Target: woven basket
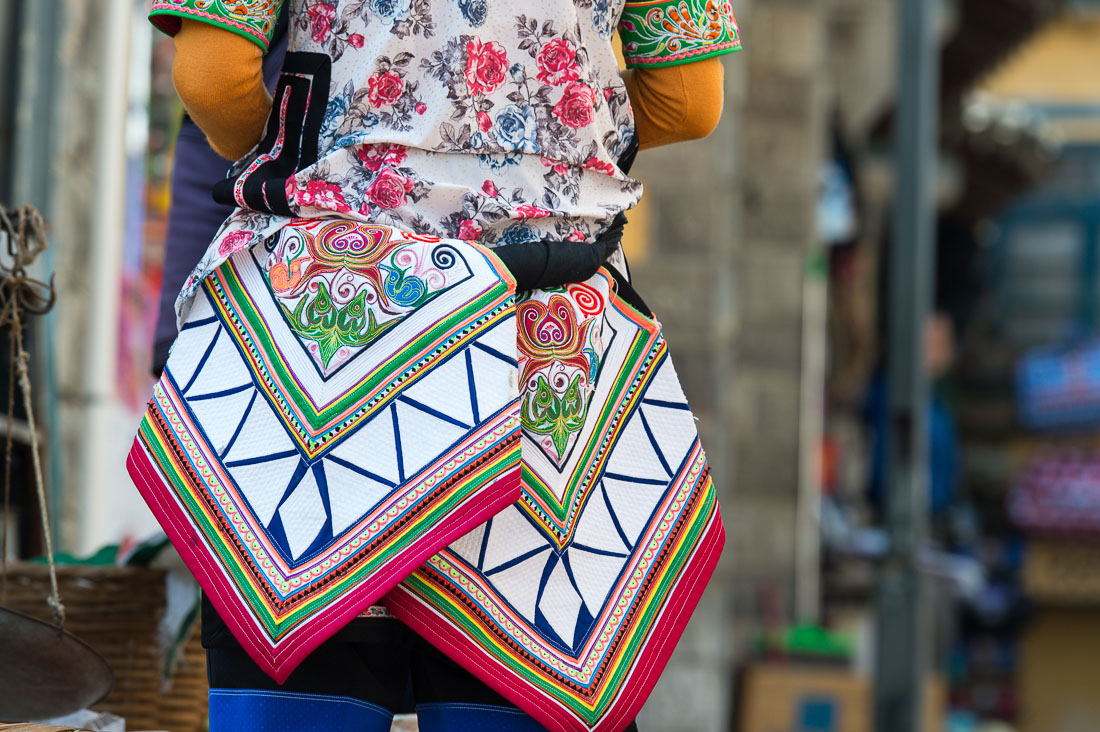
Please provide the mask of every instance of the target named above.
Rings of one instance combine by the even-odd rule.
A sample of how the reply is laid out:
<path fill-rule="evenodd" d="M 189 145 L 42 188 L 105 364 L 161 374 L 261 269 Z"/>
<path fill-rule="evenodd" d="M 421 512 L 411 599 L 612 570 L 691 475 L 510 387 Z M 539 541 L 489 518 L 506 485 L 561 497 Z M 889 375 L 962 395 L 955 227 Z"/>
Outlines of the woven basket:
<path fill-rule="evenodd" d="M 203 732 L 207 729 L 208 707 L 208 686 L 206 670 L 206 656 L 201 644 L 201 634 L 196 623 L 176 660 L 168 689 L 162 695 L 159 707 L 158 724 L 154 729 L 172 732 Z"/>
<path fill-rule="evenodd" d="M 66 609 L 66 629 L 90 645 L 107 660 L 115 675 L 115 690 L 94 709 L 110 712 L 124 718 L 129 730 L 165 730 L 169 732 L 201 732 L 206 728 L 207 692 L 205 681 L 205 659 L 196 630 L 183 649 L 171 685 L 166 688 L 162 675 L 164 660 L 158 641 L 158 624 L 165 607 L 165 572 L 159 569 L 73 565 L 57 566 L 60 595 Z M 18 611 L 50 621 L 53 617 L 45 601 L 49 591 L 48 569 L 44 565 L 17 563 L 9 565 L 6 605 Z"/>

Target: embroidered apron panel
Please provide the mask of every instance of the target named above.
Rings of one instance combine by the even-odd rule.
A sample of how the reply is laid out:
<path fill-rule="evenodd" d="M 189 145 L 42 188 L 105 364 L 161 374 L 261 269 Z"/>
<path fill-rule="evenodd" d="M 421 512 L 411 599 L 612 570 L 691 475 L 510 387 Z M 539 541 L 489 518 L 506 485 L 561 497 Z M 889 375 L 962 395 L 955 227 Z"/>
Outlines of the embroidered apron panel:
<path fill-rule="evenodd" d="M 515 501 L 519 494 L 520 413 L 518 396 L 514 285 L 505 269 L 482 249 L 464 242 L 411 235 L 386 227 L 342 220 L 295 220 L 262 245 L 236 253 L 207 278 L 158 383 L 130 455 L 129 468 L 140 491 L 234 634 L 265 671 L 281 682 L 312 649 L 377 599 L 429 555 Z"/>
<path fill-rule="evenodd" d="M 619 298 L 614 280 L 606 268 L 586 283 L 528 295 L 518 306 L 523 429 L 523 492 L 519 501 L 436 554 L 384 598 L 393 613 L 551 730 L 620 730 L 633 719 L 658 678 L 717 561 L 724 538 L 716 497 L 692 416 L 671 363 L 658 324 Z"/>

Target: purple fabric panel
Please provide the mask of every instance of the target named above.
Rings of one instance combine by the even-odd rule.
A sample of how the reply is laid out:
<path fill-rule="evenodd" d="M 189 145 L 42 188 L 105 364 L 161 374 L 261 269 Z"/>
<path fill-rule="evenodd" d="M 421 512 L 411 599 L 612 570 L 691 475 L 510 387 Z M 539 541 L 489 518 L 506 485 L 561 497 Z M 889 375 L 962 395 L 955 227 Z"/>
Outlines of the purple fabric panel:
<path fill-rule="evenodd" d="M 225 176 L 229 163 L 211 150 L 202 132 L 189 118 L 184 118 L 177 138 L 171 183 L 172 200 L 169 216 L 158 317 L 155 334 L 154 369 L 159 371 L 167 359 L 167 352 L 177 334 L 174 302 L 187 277 L 202 256 L 217 230 L 233 208 L 212 201 L 210 190 L 215 182 Z"/>
<path fill-rule="evenodd" d="M 169 348 L 177 336 L 174 303 L 187 277 L 202 257 L 218 229 L 233 209 L 215 202 L 211 193 L 214 184 L 225 177 L 230 163 L 210 149 L 203 133 L 189 118 L 184 117 L 176 143 L 171 182 L 171 200 L 165 249 L 162 289 L 160 294 L 154 344 L 153 372 L 159 374 L 167 360 Z M 286 51 L 285 33 L 272 47 L 263 64 L 265 82 L 270 90 L 274 88 Z"/>

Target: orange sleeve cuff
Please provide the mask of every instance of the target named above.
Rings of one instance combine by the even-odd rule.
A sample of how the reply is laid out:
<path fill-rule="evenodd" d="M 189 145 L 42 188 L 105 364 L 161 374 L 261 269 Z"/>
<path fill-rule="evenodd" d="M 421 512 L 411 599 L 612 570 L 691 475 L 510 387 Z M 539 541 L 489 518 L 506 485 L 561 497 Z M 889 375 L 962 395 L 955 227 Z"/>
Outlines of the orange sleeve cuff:
<path fill-rule="evenodd" d="M 636 68 L 624 72 L 624 79 L 633 110 L 640 148 L 645 149 L 705 137 L 715 129 L 722 115 L 724 69 L 718 57 L 680 65 L 652 68 Z"/>
<path fill-rule="evenodd" d="M 272 103 L 271 97 L 263 82 L 262 68 L 263 52 L 255 43 L 239 35 L 209 24 L 183 19 L 180 30 L 174 37 L 175 51 L 173 78 L 177 92 L 187 112 L 206 135 L 211 146 L 219 155 L 234 161 L 248 153 L 261 138 Z"/>

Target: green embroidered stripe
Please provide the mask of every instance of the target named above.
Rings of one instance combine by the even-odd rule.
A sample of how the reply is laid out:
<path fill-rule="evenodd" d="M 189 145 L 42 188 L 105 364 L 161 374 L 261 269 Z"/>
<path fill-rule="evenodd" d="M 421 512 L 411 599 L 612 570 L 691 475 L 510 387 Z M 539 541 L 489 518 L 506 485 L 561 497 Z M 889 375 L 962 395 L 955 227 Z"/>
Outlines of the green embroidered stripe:
<path fill-rule="evenodd" d="M 182 19 L 194 20 L 219 27 L 255 42 L 266 54 L 269 48 L 283 0 L 154 0 L 148 18 L 153 25 L 172 37 L 179 31 Z"/>
<path fill-rule="evenodd" d="M 623 54 L 628 67 L 657 67 L 678 65 L 738 51 L 741 47 L 738 29 L 728 0 L 638 0 L 626 3 L 619 28 L 623 43 Z"/>

